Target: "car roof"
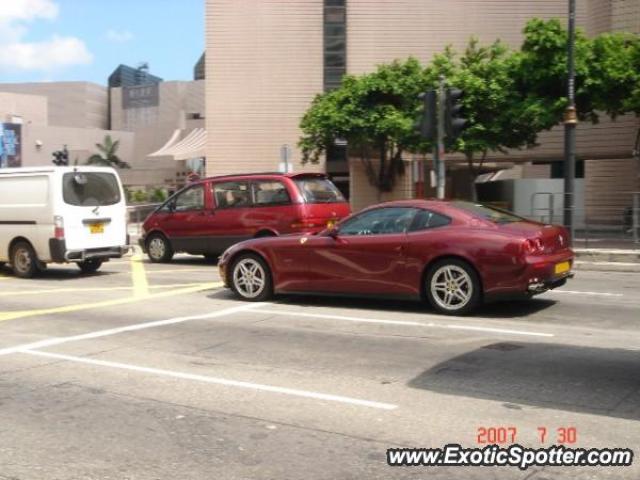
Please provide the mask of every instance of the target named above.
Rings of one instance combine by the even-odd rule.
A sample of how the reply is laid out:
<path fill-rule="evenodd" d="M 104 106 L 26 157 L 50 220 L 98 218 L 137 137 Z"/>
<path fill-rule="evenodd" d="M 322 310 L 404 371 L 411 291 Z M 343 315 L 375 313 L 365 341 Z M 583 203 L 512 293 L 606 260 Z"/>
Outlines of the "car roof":
<path fill-rule="evenodd" d="M 278 172 L 254 172 L 252 173 L 242 173 L 208 177 L 192 182 L 194 184 L 201 182 L 215 181 L 222 179 L 226 180 L 260 178 L 289 178 L 293 179 L 298 178 L 312 177 L 321 178 L 327 178 L 327 175 L 323 173 L 311 172 L 286 173 Z"/>

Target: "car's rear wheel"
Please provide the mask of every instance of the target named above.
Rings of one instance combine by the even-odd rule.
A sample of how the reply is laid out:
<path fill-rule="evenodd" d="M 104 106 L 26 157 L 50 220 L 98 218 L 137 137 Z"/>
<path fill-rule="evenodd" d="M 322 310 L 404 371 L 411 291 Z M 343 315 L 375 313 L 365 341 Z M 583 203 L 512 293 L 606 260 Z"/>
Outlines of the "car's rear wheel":
<path fill-rule="evenodd" d="M 464 261 L 456 259 L 443 259 L 432 266 L 426 276 L 425 289 L 426 296 L 433 307 L 441 313 L 452 315 L 464 315 L 470 313 L 479 305 L 481 298 L 481 284 L 477 274 L 471 265 Z"/>
<path fill-rule="evenodd" d="M 164 235 L 157 233 L 151 234 L 147 240 L 146 245 L 147 254 L 150 260 L 155 263 L 161 263 L 168 262 L 172 259 L 174 252 L 169 241 Z"/>
<path fill-rule="evenodd" d="M 35 251 L 29 243 L 24 241 L 19 241 L 12 246 L 11 253 L 11 262 L 13 269 L 15 275 L 21 278 L 32 278 L 38 271 L 38 260 Z"/>
<path fill-rule="evenodd" d="M 244 300 L 249 301 L 263 301 L 271 297 L 273 293 L 273 288 L 271 274 L 269 268 L 264 260 L 258 256 L 253 254 L 242 254 L 233 262 L 230 273 L 230 281 L 233 291 Z"/>
<path fill-rule="evenodd" d="M 80 262 L 78 262 L 77 265 L 81 272 L 87 274 L 94 273 L 100 268 L 103 263 L 103 260 L 97 259 L 91 259 Z"/>

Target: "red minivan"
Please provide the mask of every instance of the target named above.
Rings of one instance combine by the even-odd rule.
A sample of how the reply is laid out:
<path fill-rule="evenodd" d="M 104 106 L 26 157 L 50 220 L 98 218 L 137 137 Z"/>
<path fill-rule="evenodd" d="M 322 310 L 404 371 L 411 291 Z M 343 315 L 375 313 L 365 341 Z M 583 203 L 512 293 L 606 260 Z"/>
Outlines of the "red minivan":
<path fill-rule="evenodd" d="M 176 252 L 186 252 L 214 259 L 234 243 L 255 237 L 274 236 L 291 233 L 317 233 L 350 214 L 350 207 L 338 189 L 324 174 L 306 173 L 293 174 L 270 173 L 260 174 L 233 175 L 208 178 L 190 184 L 171 197 L 145 220 L 140 245 L 153 262 L 168 262 Z"/>

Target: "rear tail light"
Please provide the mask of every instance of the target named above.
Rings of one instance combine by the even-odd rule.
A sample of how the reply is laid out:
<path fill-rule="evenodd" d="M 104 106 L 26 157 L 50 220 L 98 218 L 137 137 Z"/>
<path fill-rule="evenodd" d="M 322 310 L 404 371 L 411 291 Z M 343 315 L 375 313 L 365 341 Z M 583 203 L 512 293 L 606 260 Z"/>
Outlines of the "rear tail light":
<path fill-rule="evenodd" d="M 54 237 L 61 240 L 65 238 L 64 224 L 63 217 L 59 216 L 54 216 Z"/>
<path fill-rule="evenodd" d="M 543 247 L 542 241 L 539 237 L 534 239 L 526 239 L 524 245 L 525 253 L 534 255 L 543 253 L 544 248 Z"/>
<path fill-rule="evenodd" d="M 312 228 L 319 227 L 326 227 L 327 223 L 326 219 L 317 219 L 311 218 L 309 219 L 295 219 L 291 224 L 291 228 L 294 229 Z"/>

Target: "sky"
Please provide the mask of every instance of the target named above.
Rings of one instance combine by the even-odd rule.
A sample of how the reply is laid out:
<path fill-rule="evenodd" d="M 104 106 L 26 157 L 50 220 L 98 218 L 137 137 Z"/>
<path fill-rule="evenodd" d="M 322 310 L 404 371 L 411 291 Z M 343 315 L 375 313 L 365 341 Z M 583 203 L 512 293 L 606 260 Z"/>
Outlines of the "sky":
<path fill-rule="evenodd" d="M 135 67 L 141 62 L 149 62 L 149 72 L 166 80 L 190 80 L 193 76 L 193 68 L 204 49 L 204 0 L 0 0 L 0 82 L 85 81 L 106 85 L 108 76 L 121 63 Z"/>

